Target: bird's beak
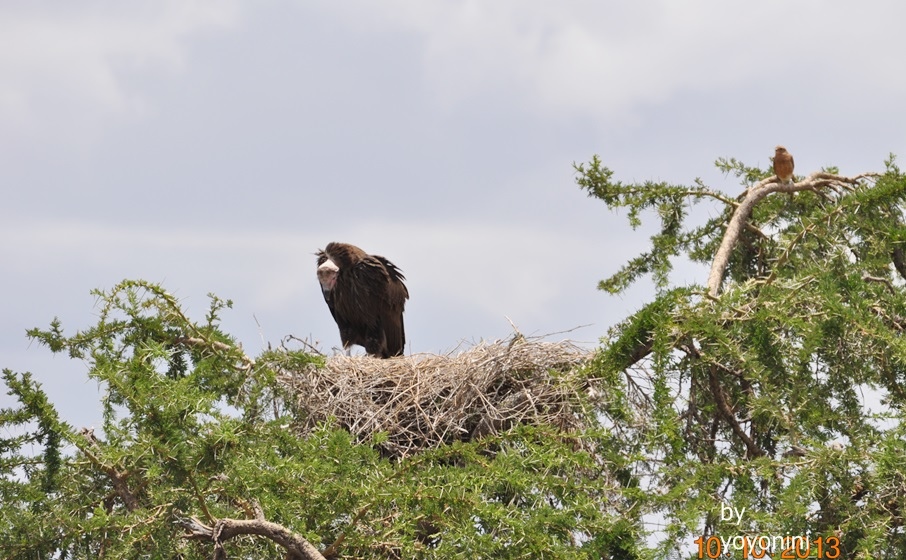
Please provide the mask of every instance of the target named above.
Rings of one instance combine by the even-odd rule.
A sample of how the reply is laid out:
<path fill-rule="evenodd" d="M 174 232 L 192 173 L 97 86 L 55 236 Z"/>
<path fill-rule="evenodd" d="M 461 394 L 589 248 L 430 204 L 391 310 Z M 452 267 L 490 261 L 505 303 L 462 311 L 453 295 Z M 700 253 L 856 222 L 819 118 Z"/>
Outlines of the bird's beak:
<path fill-rule="evenodd" d="M 337 266 L 332 260 L 328 258 L 329 259 L 319 266 L 317 270 L 317 275 L 322 287 L 322 290 L 332 290 L 336 284 L 337 274 L 339 270 Z"/>

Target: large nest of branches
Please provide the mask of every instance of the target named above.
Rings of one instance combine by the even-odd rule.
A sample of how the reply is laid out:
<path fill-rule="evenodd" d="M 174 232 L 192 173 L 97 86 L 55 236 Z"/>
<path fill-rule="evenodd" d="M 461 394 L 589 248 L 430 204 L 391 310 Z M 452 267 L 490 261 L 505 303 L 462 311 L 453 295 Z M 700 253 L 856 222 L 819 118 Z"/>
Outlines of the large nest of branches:
<path fill-rule="evenodd" d="M 279 368 L 279 379 L 297 401 L 299 427 L 304 433 L 329 420 L 348 430 L 362 441 L 371 441 L 376 434 L 386 434 L 379 439 L 382 450 L 390 456 L 400 457 L 456 440 L 466 441 L 505 430 L 519 423 L 552 425 L 567 431 L 581 427 L 583 394 L 588 391 L 587 380 L 578 371 L 591 355 L 571 342 L 549 342 L 525 338 L 517 333 L 512 339 L 490 343 L 480 343 L 455 355 L 421 354 L 387 359 L 341 356 L 328 357 L 325 367 L 310 365 L 294 371 L 286 367 Z"/>

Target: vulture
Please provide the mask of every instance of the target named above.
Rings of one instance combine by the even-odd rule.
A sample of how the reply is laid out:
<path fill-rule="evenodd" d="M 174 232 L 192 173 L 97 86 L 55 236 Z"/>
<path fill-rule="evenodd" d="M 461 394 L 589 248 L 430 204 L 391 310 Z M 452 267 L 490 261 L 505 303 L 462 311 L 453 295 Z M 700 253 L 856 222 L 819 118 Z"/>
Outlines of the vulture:
<path fill-rule="evenodd" d="M 405 344 L 403 314 L 405 303 L 409 296 L 401 271 L 385 257 L 367 254 L 361 249 L 351 244 L 332 242 L 317 252 L 317 274 L 324 298 L 339 329 L 343 348 L 348 349 L 353 344 L 363 346 L 369 355 L 383 358 L 402 355 Z"/>

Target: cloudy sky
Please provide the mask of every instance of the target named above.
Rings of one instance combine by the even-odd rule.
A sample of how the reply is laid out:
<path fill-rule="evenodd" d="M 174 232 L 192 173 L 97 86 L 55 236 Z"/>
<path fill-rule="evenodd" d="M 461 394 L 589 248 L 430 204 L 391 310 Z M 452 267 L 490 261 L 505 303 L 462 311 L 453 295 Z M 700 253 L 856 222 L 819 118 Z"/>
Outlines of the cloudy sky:
<path fill-rule="evenodd" d="M 765 167 L 778 142 L 791 149 L 800 174 L 833 164 L 847 174 L 879 169 L 888 153 L 906 154 L 905 3 L 892 1 L 586 1 L 224 1 L 160 1 L 0 3 L 0 366 L 36 374 L 68 420 L 78 425 L 99 425 L 98 389 L 79 365 L 28 342 L 24 331 L 60 317 L 67 332 L 93 325 L 96 315 L 91 288 L 109 288 L 125 277 L 161 282 L 200 320 L 210 291 L 236 302 L 223 324 L 252 355 L 289 334 L 318 341 L 326 352 L 339 344 L 339 335 L 319 292 L 313 253 L 331 241 L 346 241 L 389 258 L 405 271 L 411 296 L 406 315 L 409 352 L 448 352 L 462 343 L 509 336 L 509 318 L 526 334 L 545 334 L 590 324 L 565 336 L 590 344 L 651 295 L 647 285 L 616 298 L 596 290 L 596 284 L 646 245 L 646 235 L 575 187 L 572 165 L 598 153 L 619 179 L 691 183 L 696 177 L 735 194 L 740 187 L 712 166 L 721 155 Z M 676 281 L 705 283 L 698 270 L 681 269 Z"/>

